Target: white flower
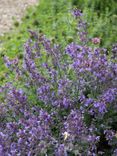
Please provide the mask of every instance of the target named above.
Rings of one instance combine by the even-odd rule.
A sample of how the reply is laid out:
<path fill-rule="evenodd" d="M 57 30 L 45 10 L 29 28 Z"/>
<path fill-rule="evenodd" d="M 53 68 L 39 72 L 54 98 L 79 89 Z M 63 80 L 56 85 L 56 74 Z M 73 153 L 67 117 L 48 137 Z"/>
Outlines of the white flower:
<path fill-rule="evenodd" d="M 64 138 L 64 142 L 70 135 L 68 132 L 64 132 L 63 134 Z"/>

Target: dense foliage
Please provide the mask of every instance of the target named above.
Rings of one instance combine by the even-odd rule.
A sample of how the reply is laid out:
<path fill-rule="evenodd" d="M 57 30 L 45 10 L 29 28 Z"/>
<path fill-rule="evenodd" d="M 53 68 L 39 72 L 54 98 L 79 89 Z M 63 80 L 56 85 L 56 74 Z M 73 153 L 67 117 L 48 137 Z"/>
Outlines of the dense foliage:
<path fill-rule="evenodd" d="M 105 13 L 107 9 L 110 13 L 110 15 L 115 14 L 117 14 L 117 6 L 116 8 L 117 5 L 116 0 L 104 0 L 106 1 L 98 0 L 93 1 L 91 0 L 72 0 L 72 4 L 76 6 L 79 6 L 82 10 L 84 7 L 88 7 L 92 9 L 94 9 L 92 10 L 98 12 L 99 16 L 101 13 Z"/>
<path fill-rule="evenodd" d="M 87 32 L 87 23 L 83 20 L 83 16 L 80 10 L 74 9 L 72 12 L 74 19 L 72 20 L 77 21 L 77 28 L 74 28 L 75 32 L 74 38 L 66 45 L 47 39 L 43 33 L 37 33 L 30 30 L 30 38 L 25 45 L 25 52 L 23 58 L 23 66 L 18 65 L 18 58 L 11 60 L 6 56 L 4 58 L 5 63 L 9 70 L 14 71 L 18 82 L 21 78 L 24 80 L 19 83 L 23 83 L 23 89 L 17 87 L 11 83 L 7 83 L 5 86 L 1 87 L 1 93 L 3 97 L 0 107 L 0 155 L 3 156 L 21 156 L 26 156 L 24 155 L 33 156 L 50 155 L 63 156 L 81 155 L 86 156 L 109 155 L 116 156 L 117 154 L 117 96 L 117 49 L 116 43 L 112 48 L 110 52 L 103 48 L 99 48 L 100 40 L 99 38 L 89 38 Z"/>

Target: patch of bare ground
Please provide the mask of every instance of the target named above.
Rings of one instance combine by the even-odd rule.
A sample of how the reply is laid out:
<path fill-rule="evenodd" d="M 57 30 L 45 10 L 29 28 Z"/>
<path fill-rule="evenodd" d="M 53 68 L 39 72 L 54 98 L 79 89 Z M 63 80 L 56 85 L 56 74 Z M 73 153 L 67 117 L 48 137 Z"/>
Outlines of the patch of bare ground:
<path fill-rule="evenodd" d="M 29 7 L 31 5 L 36 5 L 38 1 L 39 0 L 0 0 L 0 35 L 2 35 L 10 30 L 13 26 L 13 18 L 18 19 L 16 20 L 20 22 L 22 17 L 23 16 L 25 12 L 27 7 Z"/>

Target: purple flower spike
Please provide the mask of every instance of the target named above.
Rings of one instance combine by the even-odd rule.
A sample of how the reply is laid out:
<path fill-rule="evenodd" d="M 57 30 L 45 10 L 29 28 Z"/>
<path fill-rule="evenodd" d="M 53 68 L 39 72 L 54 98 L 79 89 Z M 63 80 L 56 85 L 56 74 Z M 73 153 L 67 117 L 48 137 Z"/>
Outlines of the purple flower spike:
<path fill-rule="evenodd" d="M 74 9 L 72 12 L 72 13 L 74 17 L 78 17 L 82 16 L 82 14 L 81 10 L 77 9 Z"/>

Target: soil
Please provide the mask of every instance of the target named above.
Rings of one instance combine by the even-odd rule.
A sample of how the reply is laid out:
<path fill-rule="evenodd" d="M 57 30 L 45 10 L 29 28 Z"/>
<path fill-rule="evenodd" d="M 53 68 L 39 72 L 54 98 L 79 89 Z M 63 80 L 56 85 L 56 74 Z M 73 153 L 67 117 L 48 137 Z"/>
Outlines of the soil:
<path fill-rule="evenodd" d="M 9 31 L 13 28 L 13 26 L 14 20 L 12 19 L 16 19 L 19 22 L 21 22 L 21 19 L 25 12 L 27 7 L 29 7 L 31 5 L 36 5 L 38 1 L 39 0 L 0 0 L 0 36 Z"/>

